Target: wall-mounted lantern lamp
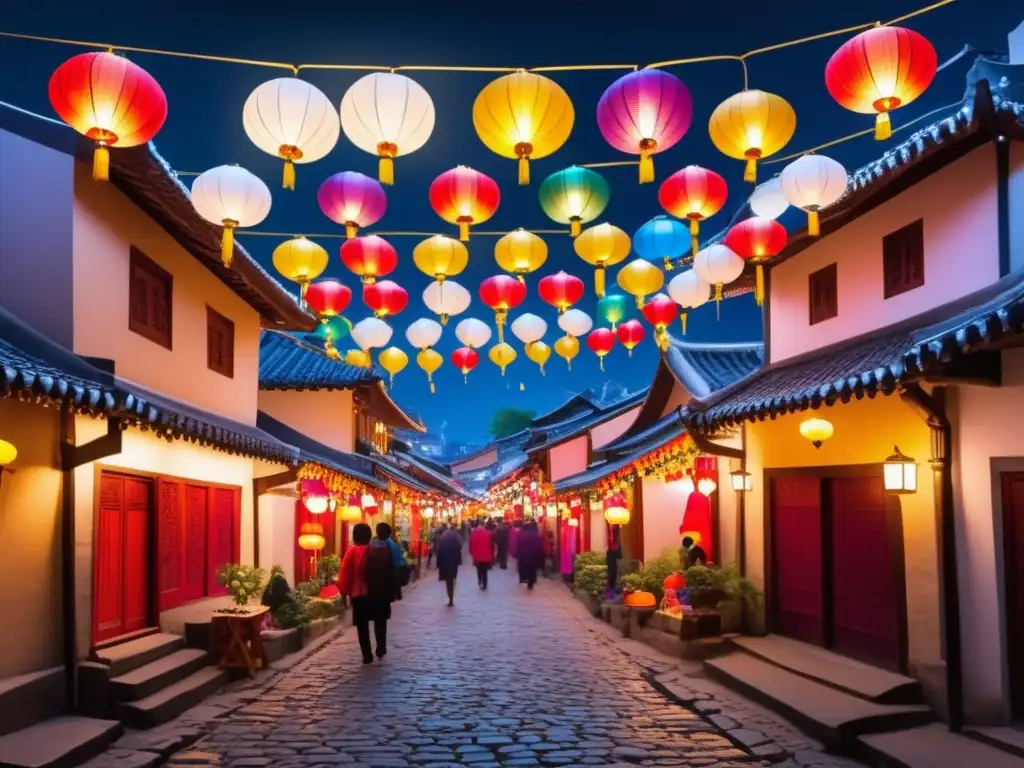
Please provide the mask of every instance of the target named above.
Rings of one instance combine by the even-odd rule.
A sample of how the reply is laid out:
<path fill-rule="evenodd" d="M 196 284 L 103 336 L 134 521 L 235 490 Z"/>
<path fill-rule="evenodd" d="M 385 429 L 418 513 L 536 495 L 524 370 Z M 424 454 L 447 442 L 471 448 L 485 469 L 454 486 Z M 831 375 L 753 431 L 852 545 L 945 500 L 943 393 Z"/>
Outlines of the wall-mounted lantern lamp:
<path fill-rule="evenodd" d="M 11 464 L 16 458 L 18 453 L 16 447 L 10 442 L 0 439 L 0 485 L 2 485 L 3 475 L 4 471 L 9 471 L 13 472 L 13 470 L 7 470 L 7 465 Z"/>
<path fill-rule="evenodd" d="M 813 417 L 801 422 L 799 429 L 802 436 L 811 441 L 816 448 L 820 448 L 824 442 L 832 436 L 834 432 L 834 428 L 831 422 L 821 418 Z"/>
<path fill-rule="evenodd" d="M 891 494 L 902 495 L 913 494 L 917 492 L 917 465 L 913 459 L 905 455 L 899 450 L 898 446 L 894 446 L 894 453 L 886 459 L 883 465 L 883 478 L 885 491 Z"/>
<path fill-rule="evenodd" d="M 738 469 L 730 472 L 733 490 L 739 492 L 749 492 L 753 490 L 752 474 L 742 469 Z"/>

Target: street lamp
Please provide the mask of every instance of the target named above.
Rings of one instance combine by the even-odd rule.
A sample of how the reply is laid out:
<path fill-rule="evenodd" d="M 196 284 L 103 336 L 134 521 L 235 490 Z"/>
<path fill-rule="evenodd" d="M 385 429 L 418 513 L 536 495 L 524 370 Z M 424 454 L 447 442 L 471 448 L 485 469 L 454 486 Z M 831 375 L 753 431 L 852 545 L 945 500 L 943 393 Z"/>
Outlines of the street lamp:
<path fill-rule="evenodd" d="M 894 453 L 886 459 L 883 465 L 883 478 L 885 491 L 890 494 L 901 495 L 913 494 L 917 492 L 917 466 L 914 459 L 905 455 L 899 450 L 898 446 L 894 446 Z"/>
<path fill-rule="evenodd" d="M 753 490 L 752 474 L 742 469 L 738 469 L 730 472 L 733 490 L 739 492 L 749 492 Z"/>

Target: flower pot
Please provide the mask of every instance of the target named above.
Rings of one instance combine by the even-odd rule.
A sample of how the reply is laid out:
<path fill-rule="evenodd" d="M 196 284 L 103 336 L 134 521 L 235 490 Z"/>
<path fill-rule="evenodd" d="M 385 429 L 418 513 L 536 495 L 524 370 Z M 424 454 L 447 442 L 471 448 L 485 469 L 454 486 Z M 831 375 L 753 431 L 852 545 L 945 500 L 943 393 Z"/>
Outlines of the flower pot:
<path fill-rule="evenodd" d="M 691 607 L 696 610 L 709 609 L 716 608 L 719 602 L 727 596 L 724 590 L 716 588 L 691 588 L 689 595 Z"/>

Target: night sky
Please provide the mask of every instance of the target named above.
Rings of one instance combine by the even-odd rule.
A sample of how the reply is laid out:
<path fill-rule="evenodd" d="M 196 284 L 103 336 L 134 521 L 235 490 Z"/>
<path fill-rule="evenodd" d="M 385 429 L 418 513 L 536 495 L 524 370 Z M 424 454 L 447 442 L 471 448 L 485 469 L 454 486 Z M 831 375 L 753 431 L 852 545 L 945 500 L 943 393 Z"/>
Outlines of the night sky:
<path fill-rule="evenodd" d="M 474 4 L 449 2 L 335 3 L 226 2 L 181 0 L 104 6 L 67 2 L 8 3 L 0 25 L 6 31 L 295 63 L 412 64 L 524 67 L 586 63 L 635 63 L 745 51 L 835 28 L 899 16 L 925 4 L 923 0 L 865 0 L 851 5 L 813 2 L 684 2 L 679 1 L 546 3 L 532 2 Z M 552 74 L 575 102 L 576 121 L 570 141 L 555 155 L 533 163 L 531 186 L 517 187 L 515 162 L 491 154 L 474 134 L 470 113 L 475 95 L 495 74 L 408 72 L 430 92 L 438 115 L 434 133 L 422 150 L 396 160 L 396 185 L 387 189 L 389 205 L 379 229 L 455 232 L 434 214 L 427 201 L 427 187 L 438 174 L 461 163 L 489 174 L 501 187 L 502 203 L 485 230 L 558 228 L 537 205 L 537 185 L 546 175 L 572 164 L 629 159 L 604 143 L 593 115 L 602 90 L 622 73 L 596 71 Z M 299 165 L 296 192 L 280 189 L 281 162 L 255 148 L 242 129 L 241 112 L 246 96 L 263 81 L 288 74 L 281 70 L 135 54 L 130 56 L 159 80 L 169 99 L 169 119 L 154 142 L 174 169 L 199 172 L 220 164 L 238 163 L 265 179 L 273 194 L 273 207 L 261 229 L 299 233 L 338 232 L 316 205 L 316 191 L 323 178 L 345 169 L 376 175 L 377 159 L 355 148 L 343 135 L 332 154 L 315 164 Z M 504 405 L 547 411 L 577 391 L 613 379 L 633 391 L 648 384 L 658 356 L 650 334 L 629 360 L 620 346 L 605 360 L 605 375 L 584 343 L 571 372 L 553 355 L 544 378 L 522 352 L 503 379 L 485 355 L 465 386 L 459 372 L 447 364 L 436 376 L 438 393 L 431 397 L 423 374 L 412 362 L 397 380 L 393 396 L 450 440 L 483 441 L 492 411 Z M 823 65 L 845 37 L 837 37 L 750 59 L 750 85 L 782 95 L 795 107 L 799 126 L 786 154 L 871 126 L 874 118 L 847 112 L 831 100 L 823 84 Z M 741 69 L 734 61 L 673 67 L 693 93 L 695 117 L 688 134 L 677 146 L 656 156 L 658 182 L 685 164 L 701 164 L 723 174 L 731 189 L 726 209 L 705 225 L 707 235 L 722 228 L 750 191 L 742 181 L 742 164 L 718 154 L 708 138 L 707 120 L 716 104 L 742 87 Z M 965 45 L 1005 52 L 1007 32 L 1021 21 L 1021 12 L 1002 0 L 961 1 L 906 23 L 932 40 L 942 63 Z M 0 100 L 52 117 L 45 86 L 53 69 L 81 48 L 0 38 Z M 744 341 L 761 339 L 760 313 L 750 296 L 726 302 L 717 321 L 712 303 L 691 315 L 689 340 Z M 658 213 L 657 184 L 638 186 L 635 167 L 601 169 L 612 186 L 611 201 L 602 218 L 630 232 Z M 529 279 L 530 296 L 520 311 L 533 311 L 549 321 L 548 344 L 559 336 L 555 310 L 536 298 L 536 281 L 560 268 L 584 278 L 588 291 L 579 307 L 594 314 L 591 268 L 576 257 L 568 237 L 548 237 L 549 262 Z M 409 351 L 403 332 L 410 321 L 430 314 L 419 298 L 430 279 L 414 268 L 410 254 L 418 238 L 391 238 L 401 258 L 393 278 L 410 292 L 410 306 L 396 318 L 393 341 Z M 926 95 L 894 115 L 894 126 L 961 99 L 969 57 L 940 72 Z M 470 242 L 470 267 L 455 279 L 472 291 L 475 301 L 465 316 L 494 319 L 475 293 L 480 281 L 500 271 L 493 259 L 494 237 L 476 237 Z M 881 154 L 884 147 L 866 136 L 828 151 L 851 170 Z M 370 314 L 358 297 L 358 280 L 344 269 L 338 256 L 339 240 L 321 240 L 333 258 L 326 275 L 338 278 L 357 291 L 347 316 L 354 322 Z M 347 87 L 364 73 L 311 71 L 303 74 L 338 105 Z M 268 268 L 275 238 L 245 237 L 245 247 Z M 446 358 L 457 345 L 452 321 L 437 348 Z"/>

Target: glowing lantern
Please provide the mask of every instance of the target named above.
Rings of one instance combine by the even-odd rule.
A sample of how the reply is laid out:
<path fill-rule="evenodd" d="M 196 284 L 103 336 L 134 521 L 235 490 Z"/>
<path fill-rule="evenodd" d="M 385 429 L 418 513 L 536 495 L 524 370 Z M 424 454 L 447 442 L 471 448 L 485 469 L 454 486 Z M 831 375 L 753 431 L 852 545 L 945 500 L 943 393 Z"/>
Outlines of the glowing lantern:
<path fill-rule="evenodd" d="M 491 361 L 501 369 L 502 376 L 505 376 L 506 367 L 512 363 L 517 357 L 516 350 L 507 343 L 501 342 L 490 349 L 488 354 Z"/>
<path fill-rule="evenodd" d="M 469 256 L 467 247 L 457 239 L 441 235 L 434 235 L 416 245 L 413 251 L 413 260 L 417 268 L 422 272 L 433 278 L 438 282 L 442 282 L 447 278 L 460 274 L 468 266 Z"/>
<path fill-rule="evenodd" d="M 381 351 L 378 357 L 378 362 L 383 369 L 389 373 L 391 387 L 394 383 L 394 377 L 408 365 L 409 359 L 406 353 L 400 347 L 392 346 Z"/>
<path fill-rule="evenodd" d="M 743 91 L 727 98 L 713 112 L 710 119 L 709 130 L 712 141 L 720 152 L 730 157 L 746 160 L 744 182 L 756 182 L 756 162 L 776 153 L 786 145 L 794 133 L 796 125 L 796 115 L 791 105 L 780 96 L 755 89 Z"/>
<path fill-rule="evenodd" d="M 340 111 L 341 126 L 349 140 L 360 149 L 379 157 L 378 178 L 381 183 L 391 185 L 394 181 L 393 158 L 412 153 L 424 145 L 433 131 L 435 120 L 435 110 L 432 100 L 424 88 L 412 79 L 402 74 L 386 72 L 375 72 L 358 79 L 343 95 Z"/>
<path fill-rule="evenodd" d="M 819 211 L 833 204 L 842 197 L 847 187 L 848 177 L 846 169 L 837 161 L 821 155 L 803 155 L 785 167 L 780 176 L 781 185 L 788 203 L 807 211 L 808 217 L 807 233 L 810 237 L 820 235 Z"/>
<path fill-rule="evenodd" d="M 408 305 L 408 294 L 406 290 L 393 281 L 385 280 L 363 286 L 363 301 L 374 313 L 375 317 L 379 318 L 393 316 L 401 312 Z"/>
<path fill-rule="evenodd" d="M 368 351 L 360 350 L 350 350 L 346 352 L 344 359 L 346 363 L 355 367 L 366 369 L 370 368 L 372 364 L 372 360 Z"/>
<path fill-rule="evenodd" d="M 690 237 L 686 228 L 680 221 L 664 215 L 659 215 L 648 221 L 638 229 L 633 238 L 633 248 L 640 257 L 652 262 L 662 259 L 665 271 L 671 271 L 673 267 L 672 260 L 683 256 L 690 248 Z"/>
<path fill-rule="evenodd" d="M 347 171 L 334 174 L 326 179 L 318 190 L 317 199 L 320 209 L 328 218 L 336 223 L 344 226 L 348 238 L 355 238 L 359 229 L 373 224 L 381 219 L 387 209 L 387 199 L 385 191 L 379 182 L 360 173 Z"/>
<path fill-rule="evenodd" d="M 748 205 L 755 216 L 773 219 L 779 218 L 789 207 L 789 203 L 782 188 L 781 179 L 776 176 L 756 188 L 748 200 Z"/>
<path fill-rule="evenodd" d="M 628 355 L 631 357 L 633 349 L 645 338 L 646 332 L 642 324 L 637 319 L 631 319 L 619 325 L 616 332 L 619 342 L 627 349 Z"/>
<path fill-rule="evenodd" d="M 863 31 L 845 43 L 832 55 L 825 68 L 825 81 L 828 91 L 839 104 L 849 110 L 864 114 L 877 113 L 874 138 L 881 140 L 889 138 L 892 132 L 889 112 L 912 102 L 926 90 L 936 74 L 938 62 L 935 49 L 927 39 L 915 31 L 893 26 L 879 26 Z"/>
<path fill-rule="evenodd" d="M 431 394 L 436 393 L 436 388 L 432 378 L 433 374 L 440 368 L 443 363 L 443 357 L 436 351 L 432 349 L 423 349 L 417 355 L 416 360 L 417 364 L 427 375 Z"/>
<path fill-rule="evenodd" d="M 682 331 L 685 336 L 687 324 L 687 310 L 699 308 L 710 299 L 710 284 L 700 276 L 694 268 L 683 272 L 673 278 L 668 285 L 668 294 L 683 310 L 680 315 Z"/>
<path fill-rule="evenodd" d="M 315 335 L 329 345 L 335 344 L 349 335 L 352 329 L 353 325 L 348 319 L 339 315 L 338 316 L 323 318 L 320 325 L 316 328 Z"/>
<path fill-rule="evenodd" d="M 544 366 L 550 358 L 552 351 L 550 347 L 542 341 L 536 341 L 526 345 L 525 352 L 528 358 L 539 366 L 541 374 L 545 376 Z"/>
<path fill-rule="evenodd" d="M 584 285 L 580 279 L 563 271 L 559 271 L 558 273 L 544 277 L 539 281 L 538 292 L 542 300 L 557 308 L 560 315 L 583 297 Z"/>
<path fill-rule="evenodd" d="M 479 356 L 475 349 L 468 347 L 460 347 L 453 352 L 450 359 L 453 366 L 459 369 L 464 377 L 464 381 L 468 384 L 468 373 L 476 367 L 479 361 Z"/>
<path fill-rule="evenodd" d="M 511 329 L 516 338 L 528 346 L 542 339 L 547 330 L 547 323 L 540 317 L 531 313 L 526 313 L 516 318 L 511 324 Z"/>
<path fill-rule="evenodd" d="M 469 227 L 473 224 L 479 224 L 491 218 L 495 212 L 500 202 L 500 190 L 494 180 L 482 173 L 466 166 L 460 165 L 439 175 L 431 184 L 429 190 L 429 200 L 431 206 L 441 219 L 459 226 L 459 240 L 469 241 Z"/>
<path fill-rule="evenodd" d="M 566 335 L 557 339 L 554 345 L 554 350 L 556 354 L 566 360 L 569 370 L 571 370 L 571 366 L 572 360 L 579 354 L 579 343 L 576 337 L 571 335 Z"/>
<path fill-rule="evenodd" d="M 894 445 L 894 452 L 883 462 L 883 477 L 885 492 L 898 495 L 913 494 L 917 492 L 917 463 L 910 457 L 903 454 L 898 447 Z"/>
<path fill-rule="evenodd" d="M 427 286 L 423 293 L 423 301 L 426 307 L 439 316 L 442 325 L 447 324 L 449 317 L 460 314 L 468 308 L 471 302 L 471 296 L 468 290 L 451 279 L 445 282 L 434 282 Z"/>
<path fill-rule="evenodd" d="M 406 330 L 406 337 L 411 346 L 419 350 L 423 350 L 435 346 L 440 339 L 443 332 L 442 326 L 435 321 L 427 318 L 420 318 L 412 323 Z"/>
<path fill-rule="evenodd" d="M 299 547 L 305 551 L 315 552 L 322 549 L 326 543 L 324 538 L 322 525 L 318 523 L 303 523 L 300 528 L 300 534 L 298 541 Z"/>
<path fill-rule="evenodd" d="M 480 284 L 479 295 L 484 304 L 494 311 L 498 334 L 499 342 L 504 342 L 503 327 L 509 310 L 519 305 L 526 297 L 526 286 L 514 278 L 504 275 L 497 275 L 486 279 Z"/>
<path fill-rule="evenodd" d="M 317 161 L 329 154 L 338 141 L 340 130 L 338 114 L 329 98 L 316 87 L 297 77 L 276 78 L 260 85 L 248 97 L 243 108 L 243 127 L 250 140 L 262 151 L 284 160 L 283 187 L 292 191 L 295 186 L 295 163 L 307 163 Z"/>
<path fill-rule="evenodd" d="M 546 157 L 559 149 L 568 139 L 574 123 L 574 108 L 568 95 L 557 83 L 542 75 L 526 72 L 516 72 L 498 78 L 487 85 L 477 96 L 472 109 L 473 124 L 480 139 L 491 151 L 503 157 L 518 158 L 518 181 L 521 186 L 529 183 L 529 159 Z"/>
<path fill-rule="evenodd" d="M 583 311 L 578 309 L 571 309 L 559 316 L 558 323 L 559 327 L 570 336 L 581 337 L 587 334 L 593 326 L 593 322 L 589 315 Z"/>
<path fill-rule="evenodd" d="M 722 243 L 743 259 L 756 263 L 756 279 L 755 298 L 758 305 L 763 302 L 764 292 L 763 261 L 780 253 L 788 244 L 788 234 L 784 226 L 772 219 L 753 217 L 736 224 L 729 231 Z"/>
<path fill-rule="evenodd" d="M 600 370 L 604 372 L 603 361 L 604 357 L 611 352 L 614 347 L 616 337 L 608 328 L 596 328 L 587 337 L 586 341 L 588 346 L 598 357 Z"/>
<path fill-rule="evenodd" d="M 93 161 L 93 180 L 106 181 L 109 177 L 109 147 L 131 147 L 145 144 L 157 134 L 167 118 L 167 102 L 165 94 L 155 79 L 145 70 L 121 56 L 106 52 L 92 52 L 74 55 L 59 66 L 49 79 L 48 94 L 51 105 L 60 118 L 72 128 L 96 144 Z"/>
<path fill-rule="evenodd" d="M 239 227 L 251 227 L 259 224 L 265 219 L 271 208 L 271 193 L 264 182 L 248 171 L 238 166 L 222 165 L 204 172 L 194 179 L 191 190 L 191 200 L 194 208 L 203 218 L 212 223 L 222 225 L 221 260 L 225 267 L 230 267 L 233 259 L 234 247 L 233 230 Z"/>
<path fill-rule="evenodd" d="M 738 469 L 730 472 L 731 483 L 734 491 L 741 492 L 751 492 L 753 488 L 752 474 L 742 469 Z"/>
<path fill-rule="evenodd" d="M 668 213 L 680 219 L 688 219 L 690 223 L 691 247 L 694 256 L 699 248 L 699 222 L 708 218 L 721 210 L 727 199 L 728 192 L 726 182 L 719 174 L 699 166 L 691 165 L 676 172 L 663 182 L 659 189 L 658 198 L 661 205 Z"/>
<path fill-rule="evenodd" d="M 601 96 L 597 108 L 597 122 L 602 135 L 611 146 L 621 151 L 640 155 L 639 180 L 641 184 L 654 181 L 653 154 L 669 149 L 681 140 L 691 125 L 693 114 L 693 104 L 689 90 L 678 77 L 659 69 L 644 69 L 626 74 L 610 85 Z"/>
<path fill-rule="evenodd" d="M 834 432 L 834 428 L 831 422 L 821 418 L 814 417 L 804 420 L 799 426 L 800 435 L 809 440 L 816 448 L 820 448 L 823 443 L 832 436 Z"/>
<path fill-rule="evenodd" d="M 276 270 L 285 278 L 299 284 L 301 294 L 304 298 L 308 283 L 324 272 L 329 262 L 329 255 L 323 247 L 304 237 L 298 237 L 286 241 L 277 246 L 272 253 L 272 263 Z"/>
<path fill-rule="evenodd" d="M 642 309 L 645 297 L 660 290 L 664 283 L 664 273 L 644 259 L 635 259 L 620 270 L 617 276 L 618 285 L 625 291 L 635 297 L 637 307 Z"/>
<path fill-rule="evenodd" d="M 364 285 L 373 284 L 379 278 L 391 273 L 397 266 L 398 258 L 396 249 L 385 239 L 376 235 L 370 235 L 349 239 L 342 243 L 340 250 L 340 257 L 345 267 L 358 276 Z"/>
<path fill-rule="evenodd" d="M 595 291 L 599 298 L 605 296 L 605 270 L 622 262 L 629 255 L 631 240 L 625 231 L 606 222 L 589 228 L 574 239 L 574 248 L 578 256 L 589 264 L 595 267 Z"/>
<path fill-rule="evenodd" d="M 466 318 L 458 323 L 455 332 L 457 338 L 463 345 L 472 349 L 477 349 L 481 348 L 490 340 L 492 333 L 490 326 L 479 319 L 473 318 Z"/>
<path fill-rule="evenodd" d="M 359 497 L 355 496 L 350 496 L 346 505 L 339 505 L 336 515 L 336 518 L 346 523 L 354 523 L 361 522 L 363 518 L 363 514 Z"/>
<path fill-rule="evenodd" d="M 744 267 L 744 260 L 724 244 L 715 244 L 700 251 L 694 258 L 693 270 L 702 280 L 715 287 L 715 302 L 721 302 L 723 295 L 723 285 L 734 282 L 742 275 Z"/>
<path fill-rule="evenodd" d="M 539 269 L 547 260 L 548 248 L 543 239 L 536 235 L 520 228 L 501 237 L 495 245 L 495 258 L 499 266 L 507 272 L 513 273 L 522 281 L 524 275 Z"/>
<path fill-rule="evenodd" d="M 302 503 L 310 514 L 316 516 L 326 512 L 329 505 L 329 500 L 327 496 L 311 493 L 303 496 Z"/>
<path fill-rule="evenodd" d="M 306 291 L 306 303 L 323 321 L 341 314 L 349 305 L 352 294 L 350 289 L 335 279 L 326 279 L 309 285 Z"/>
<path fill-rule="evenodd" d="M 360 506 L 367 515 L 373 516 L 379 513 L 379 506 L 373 495 L 368 493 L 365 493 L 361 495 Z"/>
<path fill-rule="evenodd" d="M 599 174 L 592 170 L 578 166 L 573 166 L 548 176 L 541 184 L 538 191 L 540 204 L 546 215 L 553 220 L 570 226 L 570 234 L 575 237 L 581 234 L 582 223 L 592 221 L 604 211 L 610 197 L 610 188 L 608 182 Z"/>
<path fill-rule="evenodd" d="M 605 519 L 609 525 L 625 525 L 629 523 L 630 519 L 630 512 L 628 503 L 623 492 L 619 492 L 607 497 L 604 501 L 604 515 Z"/>
<path fill-rule="evenodd" d="M 393 331 L 387 323 L 375 317 L 363 319 L 353 326 L 351 334 L 354 341 L 364 352 L 371 349 L 385 347 L 390 341 Z"/>
<path fill-rule="evenodd" d="M 708 496 L 716 490 L 717 486 L 717 462 L 714 456 L 706 456 L 702 455 L 695 458 L 693 472 L 696 483 L 696 490 L 704 496 Z"/>
<path fill-rule="evenodd" d="M 655 329 L 655 340 L 660 350 L 665 351 L 668 346 L 667 328 L 676 318 L 678 311 L 678 306 L 670 297 L 662 293 L 658 293 L 647 302 L 642 309 L 642 314 Z"/>

